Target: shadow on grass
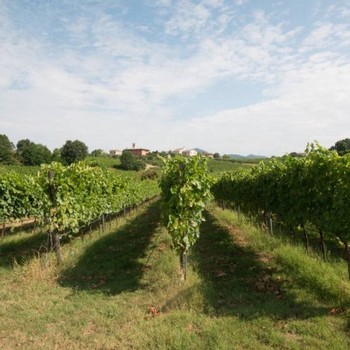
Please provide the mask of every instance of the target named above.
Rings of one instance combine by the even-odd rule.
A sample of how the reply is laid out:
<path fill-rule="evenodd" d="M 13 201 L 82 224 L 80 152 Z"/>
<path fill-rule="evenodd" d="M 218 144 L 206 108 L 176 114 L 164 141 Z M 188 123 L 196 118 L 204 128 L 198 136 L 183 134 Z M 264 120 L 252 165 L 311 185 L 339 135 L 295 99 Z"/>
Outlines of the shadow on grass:
<path fill-rule="evenodd" d="M 47 251 L 47 233 L 41 233 L 31 234 L 23 232 L 20 236 L 15 237 L 10 237 L 8 241 L 0 241 L 0 266 L 7 267 L 12 267 L 14 260 L 19 264 L 23 264 L 30 260 L 40 252 Z"/>
<path fill-rule="evenodd" d="M 139 260 L 145 257 L 147 248 L 149 245 L 153 234 L 159 222 L 159 203 L 157 202 L 150 205 L 147 209 L 132 220 L 108 235 L 100 239 L 85 251 L 77 263 L 72 267 L 65 270 L 62 274 L 59 280 L 61 285 L 68 286 L 80 290 L 97 291 L 112 295 L 127 291 L 133 291 L 141 287 L 140 281 L 144 271 L 147 267 L 142 264 Z"/>
<path fill-rule="evenodd" d="M 296 301 L 292 294 L 284 292 L 282 282 L 274 277 L 275 268 L 271 267 L 263 261 L 264 257 L 259 256 L 253 251 L 240 242 L 236 243 L 228 229 L 220 225 L 213 215 L 206 213 L 206 220 L 201 227 L 201 235 L 192 254 L 192 260 L 203 280 L 203 289 L 206 300 L 206 312 L 215 316 L 232 315 L 247 319 L 263 316 L 271 316 L 277 319 L 297 318 L 302 319 L 327 314 L 330 308 L 322 307 L 317 307 Z"/>

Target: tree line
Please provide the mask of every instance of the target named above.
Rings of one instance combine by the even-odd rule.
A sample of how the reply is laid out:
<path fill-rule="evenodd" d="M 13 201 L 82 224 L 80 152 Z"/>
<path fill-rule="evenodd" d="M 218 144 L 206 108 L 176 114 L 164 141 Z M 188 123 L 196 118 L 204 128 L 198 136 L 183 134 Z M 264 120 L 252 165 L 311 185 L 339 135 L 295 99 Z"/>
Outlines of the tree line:
<path fill-rule="evenodd" d="M 52 152 L 44 145 L 36 143 L 28 139 L 19 140 L 15 146 L 6 135 L 0 133 L 0 164 L 7 165 L 23 165 L 34 166 L 51 163 L 53 161 L 57 161 L 69 166 L 72 163 L 85 159 L 88 154 L 88 147 L 81 141 L 77 140 L 73 141 L 69 140 L 60 148 L 57 148 Z"/>
<path fill-rule="evenodd" d="M 97 149 L 89 153 L 88 148 L 84 142 L 78 140 L 72 141 L 68 139 L 61 148 L 55 148 L 52 153 L 45 145 L 36 143 L 28 139 L 19 140 L 16 145 L 4 134 L 0 134 L 0 165 L 13 165 L 36 166 L 43 164 L 48 164 L 54 161 L 62 163 L 64 165 L 69 165 L 83 160 L 89 155 L 95 157 L 109 156 L 101 149 Z M 131 170 L 138 171 L 146 169 L 146 163 L 156 166 L 161 166 L 161 162 L 158 157 L 158 155 L 166 156 L 168 153 L 155 151 L 143 157 L 134 155 L 130 152 L 124 151 L 120 159 L 120 165 L 115 164 L 115 167 L 125 170 Z"/>

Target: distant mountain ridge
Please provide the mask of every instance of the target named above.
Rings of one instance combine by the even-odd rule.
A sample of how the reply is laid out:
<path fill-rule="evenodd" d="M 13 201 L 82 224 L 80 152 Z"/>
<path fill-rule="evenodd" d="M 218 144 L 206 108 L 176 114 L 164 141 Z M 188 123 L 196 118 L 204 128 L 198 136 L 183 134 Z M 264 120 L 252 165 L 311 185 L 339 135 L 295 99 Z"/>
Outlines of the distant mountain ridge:
<path fill-rule="evenodd" d="M 250 154 L 246 156 L 237 154 L 228 154 L 228 156 L 232 159 L 263 159 L 268 158 L 268 157 L 260 155 Z M 194 150 L 201 154 L 210 153 L 202 149 L 198 148 L 194 148 Z"/>
<path fill-rule="evenodd" d="M 241 155 L 237 154 L 228 154 L 228 156 L 232 159 L 263 159 L 268 158 L 268 157 L 260 155 L 250 154 L 246 156 Z"/>
<path fill-rule="evenodd" d="M 200 154 L 203 154 L 210 153 L 202 149 L 198 148 L 194 148 L 195 151 Z"/>

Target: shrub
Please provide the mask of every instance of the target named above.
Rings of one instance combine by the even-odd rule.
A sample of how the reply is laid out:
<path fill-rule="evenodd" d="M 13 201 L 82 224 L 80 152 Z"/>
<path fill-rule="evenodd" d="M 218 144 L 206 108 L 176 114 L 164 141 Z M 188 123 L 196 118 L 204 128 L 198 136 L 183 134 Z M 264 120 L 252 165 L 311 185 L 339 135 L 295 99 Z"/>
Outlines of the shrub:
<path fill-rule="evenodd" d="M 149 169 L 145 171 L 141 174 L 141 177 L 140 175 L 141 180 L 145 180 L 149 179 L 150 180 L 154 180 L 158 178 L 159 176 L 159 172 L 156 171 L 151 169 Z"/>
<path fill-rule="evenodd" d="M 146 168 L 146 164 L 143 160 L 138 158 L 131 153 L 129 152 L 123 152 L 122 156 L 120 157 L 121 165 L 121 169 L 128 170 L 134 170 L 138 171 L 142 170 Z"/>

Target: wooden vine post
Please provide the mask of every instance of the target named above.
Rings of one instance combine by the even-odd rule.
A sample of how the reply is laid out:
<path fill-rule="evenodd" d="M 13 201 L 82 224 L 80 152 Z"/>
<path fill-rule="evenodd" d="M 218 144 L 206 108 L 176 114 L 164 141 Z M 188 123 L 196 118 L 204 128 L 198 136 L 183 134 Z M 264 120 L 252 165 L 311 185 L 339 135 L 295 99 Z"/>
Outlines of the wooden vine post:
<path fill-rule="evenodd" d="M 319 230 L 319 240 L 320 248 L 322 255 L 324 261 L 326 261 L 326 249 L 324 239 L 324 234 L 322 230 Z"/>
<path fill-rule="evenodd" d="M 309 241 L 307 232 L 304 224 L 302 224 L 301 227 L 303 232 L 304 240 L 305 248 L 307 253 L 309 253 Z"/>
<path fill-rule="evenodd" d="M 179 258 L 180 266 L 181 280 L 185 281 L 187 277 L 187 255 L 186 248 L 183 246 L 182 245 L 179 249 Z M 181 160 L 178 165 L 181 180 L 179 181 L 184 182 L 183 175 L 184 175 L 185 165 Z"/>
<path fill-rule="evenodd" d="M 63 261 L 61 250 L 59 233 L 57 229 L 53 227 L 52 222 L 52 216 L 54 216 L 57 210 L 56 196 L 56 192 L 55 187 L 53 182 L 54 176 L 54 172 L 51 170 L 48 171 L 49 187 L 49 194 L 51 203 L 50 214 L 49 242 L 51 246 L 50 248 L 54 250 L 56 254 L 57 262 L 58 265 L 61 265 Z"/>
<path fill-rule="evenodd" d="M 347 263 L 348 271 L 348 278 L 350 282 L 350 251 L 349 246 L 347 241 L 343 240 L 342 239 L 343 246 L 344 244 L 345 255 L 345 259 Z"/>

